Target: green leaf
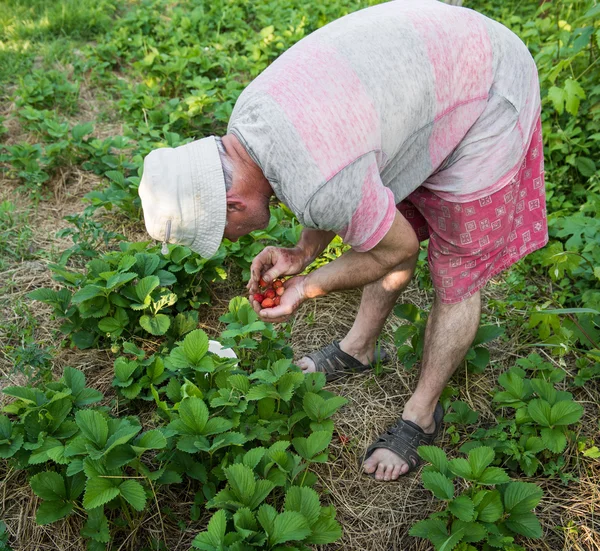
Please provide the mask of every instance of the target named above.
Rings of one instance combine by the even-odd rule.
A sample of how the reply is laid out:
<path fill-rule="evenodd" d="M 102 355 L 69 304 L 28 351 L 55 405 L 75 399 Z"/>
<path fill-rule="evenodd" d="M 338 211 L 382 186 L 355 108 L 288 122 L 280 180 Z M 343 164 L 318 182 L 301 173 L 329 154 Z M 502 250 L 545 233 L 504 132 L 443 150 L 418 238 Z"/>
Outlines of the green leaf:
<path fill-rule="evenodd" d="M 581 174 L 587 178 L 594 176 L 597 170 L 596 164 L 591 158 L 585 157 L 580 156 L 575 158 L 575 165 Z"/>
<path fill-rule="evenodd" d="M 488 465 L 494 460 L 495 454 L 493 449 L 485 446 L 480 447 L 472 450 L 468 453 L 468 461 L 471 467 L 473 479 L 479 479 Z"/>
<path fill-rule="evenodd" d="M 209 414 L 208 408 L 202 399 L 197 397 L 190 397 L 183 400 L 180 404 L 178 411 L 181 421 L 195 433 L 199 435 L 202 434 L 208 420 Z"/>
<path fill-rule="evenodd" d="M 562 401 L 552 405 L 550 416 L 550 426 L 564 426 L 576 423 L 583 416 L 583 407 L 578 403 L 566 401 Z"/>
<path fill-rule="evenodd" d="M 512 482 L 505 488 L 503 495 L 505 511 L 510 514 L 522 514 L 531 511 L 539 502 L 543 494 L 542 489 L 535 484 L 522 482 Z"/>
<path fill-rule="evenodd" d="M 472 500 L 468 496 L 464 495 L 460 495 L 449 503 L 448 508 L 453 515 L 459 519 L 465 522 L 471 522 L 474 517 L 474 505 Z"/>
<path fill-rule="evenodd" d="M 493 523 L 502 517 L 504 510 L 500 493 L 496 490 L 484 491 L 480 492 L 474 501 L 476 505 L 477 519 L 481 522 L 488 522 Z"/>
<path fill-rule="evenodd" d="M 447 475 L 449 474 L 449 468 L 450 464 L 446 456 L 446 452 L 436 446 L 419 446 L 417 451 L 422 460 L 430 462 L 440 473 Z"/>
<path fill-rule="evenodd" d="M 540 432 L 542 442 L 547 449 L 555 453 L 562 453 L 566 447 L 567 443 L 566 436 L 560 428 L 543 428 Z"/>
<path fill-rule="evenodd" d="M 134 360 L 128 360 L 125 356 L 120 356 L 115 360 L 114 365 L 114 369 L 115 375 L 119 382 L 125 383 L 130 382 L 130 378 L 138 367 L 138 363 Z"/>
<path fill-rule="evenodd" d="M 565 107 L 567 112 L 574 116 L 578 114 L 581 99 L 585 99 L 586 95 L 584 90 L 576 80 L 570 78 L 565 81 L 564 89 L 565 91 Z"/>
<path fill-rule="evenodd" d="M 110 534 L 108 520 L 104 513 L 104 507 L 99 507 L 88 511 L 88 519 L 81 531 L 81 536 L 89 538 L 97 542 L 106 543 L 110 542 Z"/>
<path fill-rule="evenodd" d="M 52 501 L 65 500 L 67 496 L 63 477 L 60 474 L 50 471 L 35 474 L 29 481 L 33 492 L 39 497 L 47 501 Z"/>
<path fill-rule="evenodd" d="M 227 524 L 227 519 L 225 510 L 219 510 L 210 519 L 206 532 L 198 534 L 192 543 L 193 546 L 200 549 L 208 551 L 213 551 L 221 549 L 224 549 L 224 543 Z"/>
<path fill-rule="evenodd" d="M 302 540 L 311 534 L 311 529 L 305 517 L 297 512 L 286 511 L 276 516 L 273 523 L 273 531 L 269 536 L 269 542 L 272 547 L 288 541 L 297 541 Z"/>
<path fill-rule="evenodd" d="M 103 296 L 105 292 L 105 289 L 96 285 L 87 285 L 76 292 L 72 299 L 72 303 L 78 304 L 84 301 L 92 299 L 99 296 Z"/>
<path fill-rule="evenodd" d="M 345 398 L 337 396 L 330 398 L 326 400 L 317 394 L 310 392 L 306 392 L 303 398 L 303 408 L 311 420 L 319 422 L 329 418 L 341 407 L 348 402 Z"/>
<path fill-rule="evenodd" d="M 158 429 L 153 429 L 145 432 L 138 437 L 133 445 L 137 448 L 150 449 L 162 449 L 166 447 L 167 441 L 164 435 Z"/>
<path fill-rule="evenodd" d="M 100 412 L 92 410 L 81 410 L 76 413 L 76 423 L 86 438 L 94 443 L 98 448 L 102 448 L 105 446 L 108 436 L 108 425 L 106 420 Z"/>
<path fill-rule="evenodd" d="M 145 315 L 141 316 L 139 322 L 140 326 L 149 333 L 155 336 L 161 336 L 165 334 L 168 330 L 171 322 L 169 316 L 160 313 L 153 316 Z"/>
<path fill-rule="evenodd" d="M 73 396 L 77 396 L 85 387 L 85 375 L 79 370 L 68 366 L 64 368 L 63 373 L 62 379 L 65 383 L 71 390 Z"/>
<path fill-rule="evenodd" d="M 453 499 L 454 495 L 454 486 L 451 480 L 439 472 L 431 471 L 427 472 L 423 472 L 422 477 L 424 487 L 429 490 L 439 499 L 448 501 Z"/>
<path fill-rule="evenodd" d="M 483 326 L 480 326 L 477 332 L 473 342 L 471 346 L 474 347 L 487 343 L 499 337 L 505 333 L 504 328 L 499 326 L 493 325 L 487 325 Z"/>
<path fill-rule="evenodd" d="M 563 113 L 566 96 L 565 90 L 556 86 L 552 86 L 548 91 L 547 97 L 550 99 L 555 110 L 559 115 Z"/>
<path fill-rule="evenodd" d="M 327 448 L 331 440 L 332 435 L 331 432 L 325 431 L 315 431 L 308 438 L 300 437 L 292 439 L 292 443 L 297 452 L 305 459 L 313 459 L 318 454 Z"/>
<path fill-rule="evenodd" d="M 146 304 L 146 300 L 150 293 L 160 285 L 160 281 L 158 277 L 153 275 L 142 278 L 138 282 L 134 287 L 136 295 L 142 304 Z"/>
<path fill-rule="evenodd" d="M 43 502 L 40 504 L 36 513 L 36 524 L 43 525 L 51 523 L 63 518 L 69 514 L 73 509 L 73 503 L 62 501 L 51 501 L 47 502 Z"/>
<path fill-rule="evenodd" d="M 419 537 L 431 541 L 438 550 L 438 545 L 442 545 L 447 540 L 448 536 L 446 525 L 441 519 L 427 519 L 418 522 L 411 527 L 409 534 L 414 537 Z"/>
<path fill-rule="evenodd" d="M 550 404 L 546 401 L 542 399 L 534 399 L 529 402 L 527 409 L 529 415 L 535 422 L 544 427 L 548 427 L 551 426 L 551 408 Z"/>
<path fill-rule="evenodd" d="M 84 507 L 89 510 L 104 505 L 119 495 L 119 490 L 112 481 L 113 479 L 95 477 L 89 479 L 87 482 L 83 502 Z"/>
<path fill-rule="evenodd" d="M 233 493 L 241 503 L 247 506 L 256 489 L 256 484 L 254 471 L 245 465 L 241 464 L 235 464 L 225 469 L 225 474 Z"/>
<path fill-rule="evenodd" d="M 531 511 L 518 514 L 511 514 L 505 522 L 505 526 L 513 532 L 527 537 L 536 539 L 542 537 L 542 530 L 538 519 Z"/>
<path fill-rule="evenodd" d="M 470 463 L 466 459 L 462 458 L 456 458 L 449 461 L 449 470 L 454 474 L 463 478 L 467 479 L 471 479 L 473 476 L 472 469 Z"/>
<path fill-rule="evenodd" d="M 72 135 L 75 141 L 82 141 L 83 137 L 93 132 L 94 128 L 93 124 L 90 122 L 86 122 L 74 126 L 71 130 Z"/>
<path fill-rule="evenodd" d="M 333 543 L 342 537 L 342 530 L 340 525 L 334 518 L 327 516 L 321 516 L 315 523 L 311 525 L 312 534 L 302 541 L 308 545 L 325 545 Z"/>
<path fill-rule="evenodd" d="M 487 467 L 477 481 L 481 484 L 486 485 L 490 485 L 503 484 L 509 482 L 510 478 L 504 470 L 504 469 L 497 467 Z"/>
<path fill-rule="evenodd" d="M 286 491 L 284 510 L 289 511 L 293 511 L 301 513 L 306 519 L 311 526 L 319 519 L 321 509 L 318 494 L 312 488 L 296 486 L 293 486 Z"/>
<path fill-rule="evenodd" d="M 143 486 L 135 480 L 130 479 L 122 482 L 119 486 L 119 491 L 122 496 L 135 510 L 140 511 L 144 509 L 146 502 L 146 495 Z"/>
<path fill-rule="evenodd" d="M 243 464 L 247 466 L 253 470 L 259 463 L 263 457 L 266 451 L 265 447 L 257 447 L 250 450 L 244 454 L 243 459 Z"/>
<path fill-rule="evenodd" d="M 197 365 L 200 360 L 205 356 L 208 351 L 209 343 L 208 337 L 204 331 L 200 329 L 196 329 L 187 334 L 183 342 L 183 350 L 189 362 L 193 365 Z"/>

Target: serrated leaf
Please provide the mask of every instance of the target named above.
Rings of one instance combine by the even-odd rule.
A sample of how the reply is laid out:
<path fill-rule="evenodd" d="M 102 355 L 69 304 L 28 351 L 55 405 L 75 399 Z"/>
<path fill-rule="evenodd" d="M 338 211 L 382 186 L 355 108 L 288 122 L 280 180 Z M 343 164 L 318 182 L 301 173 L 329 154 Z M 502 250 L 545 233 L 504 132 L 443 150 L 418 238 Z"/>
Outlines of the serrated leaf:
<path fill-rule="evenodd" d="M 149 333 L 155 336 L 161 336 L 165 334 L 168 330 L 171 322 L 169 316 L 160 313 L 153 316 L 145 315 L 141 316 L 139 322 L 140 326 Z"/>
<path fill-rule="evenodd" d="M 150 275 L 139 280 L 137 284 L 134 287 L 135 293 L 140 303 L 145 304 L 147 298 L 153 290 L 157 288 L 160 284 L 160 279 L 156 276 Z"/>
<path fill-rule="evenodd" d="M 449 503 L 448 508 L 453 515 L 459 519 L 465 522 L 472 522 L 474 515 L 474 505 L 472 501 L 468 496 L 464 495 L 460 495 Z"/>
<path fill-rule="evenodd" d="M 520 514 L 530 512 L 539 502 L 543 494 L 542 489 L 534 484 L 517 481 L 509 484 L 504 491 L 503 496 L 505 511 L 510 514 Z"/>
<path fill-rule="evenodd" d="M 104 295 L 105 289 L 96 285 L 87 285 L 75 293 L 75 294 L 72 298 L 72 302 L 75 304 L 79 304 L 82 302 Z"/>
<path fill-rule="evenodd" d="M 565 92 L 565 108 L 567 112 L 573 116 L 576 116 L 579 110 L 580 100 L 586 98 L 585 91 L 577 81 L 569 77 L 565 82 L 564 88 Z"/>
<path fill-rule="evenodd" d="M 543 428 L 540 432 L 542 442 L 547 449 L 555 453 L 562 453 L 566 447 L 567 443 L 566 436 L 560 428 L 551 429 L 553 428 Z"/>
<path fill-rule="evenodd" d="M 559 115 L 563 113 L 566 96 L 565 90 L 556 86 L 552 86 L 548 91 L 547 96 L 550 100 L 555 110 Z"/>
<path fill-rule="evenodd" d="M 546 401 L 542 399 L 534 399 L 529 402 L 527 409 L 528 414 L 535 422 L 544 427 L 547 427 L 551 425 L 551 408 L 550 404 Z"/>
<path fill-rule="evenodd" d="M 468 461 L 472 471 L 472 477 L 478 480 L 486 468 L 494 460 L 495 454 L 493 449 L 485 446 L 480 447 L 472 450 L 468 453 Z"/>
<path fill-rule="evenodd" d="M 140 511 L 144 509 L 146 501 L 146 495 L 143 486 L 135 480 L 130 479 L 122 482 L 119 486 L 119 491 L 121 495 L 135 510 Z"/>
<path fill-rule="evenodd" d="M 51 523 L 63 518 L 69 514 L 73 509 L 73 504 L 69 502 L 59 501 L 50 501 L 48 502 L 44 502 L 40 504 L 36 513 L 36 524 L 43 525 Z"/>
<path fill-rule="evenodd" d="M 562 401 L 552 405 L 550 416 L 550 426 L 564 426 L 576 423 L 583 416 L 583 407 L 578 403 L 566 401 Z"/>
<path fill-rule="evenodd" d="M 247 506 L 256 489 L 256 484 L 254 471 L 245 465 L 241 464 L 235 464 L 225 469 L 225 474 L 229 483 L 231 490 L 238 500 L 245 505 Z"/>
<path fill-rule="evenodd" d="M 301 513 L 306 519 L 311 526 L 318 520 L 321 509 L 318 494 L 311 488 L 297 486 L 293 486 L 286 492 L 284 508 L 287 511 L 293 511 Z"/>
<path fill-rule="evenodd" d="M 88 480 L 83 500 L 83 504 L 86 509 L 93 509 L 101 506 L 107 503 L 119 495 L 119 490 L 110 479 L 95 477 Z"/>
<path fill-rule="evenodd" d="M 139 436 L 133 445 L 138 448 L 149 449 L 162 449 L 166 447 L 167 441 L 164 435 L 158 430 L 154 429 L 145 432 Z"/>
<path fill-rule="evenodd" d="M 81 431 L 86 438 L 91 441 L 99 448 L 103 448 L 107 442 L 108 434 L 108 425 L 106 420 L 103 415 L 99 412 L 91 410 L 80 410 L 75 414 L 76 422 Z"/>
<path fill-rule="evenodd" d="M 463 478 L 467 479 L 471 479 L 473 475 L 471 465 L 466 459 L 462 458 L 456 458 L 449 461 L 449 470 L 454 474 Z"/>
<path fill-rule="evenodd" d="M 181 420 L 188 427 L 196 434 L 202 434 L 208 420 L 209 414 L 208 408 L 201 398 L 194 397 L 190 397 L 183 400 L 180 404 L 178 412 Z"/>
<path fill-rule="evenodd" d="M 263 457 L 266 451 L 265 447 L 257 447 L 250 450 L 244 454 L 243 459 L 243 464 L 252 469 L 254 469 L 259 463 Z"/>
<path fill-rule="evenodd" d="M 497 467 L 488 467 L 477 480 L 481 484 L 486 485 L 490 485 L 503 484 L 509 482 L 510 478 L 504 470 L 504 469 Z"/>
<path fill-rule="evenodd" d="M 531 512 L 524 512 L 526 513 L 515 514 L 511 514 L 505 522 L 505 526 L 513 532 L 524 536 L 530 538 L 536 539 L 542 537 L 542 530 L 538 518 Z"/>
<path fill-rule="evenodd" d="M 302 540 L 311 534 L 311 529 L 305 517 L 299 513 L 295 512 L 284 512 L 277 515 L 273 523 L 273 530 L 271 534 L 268 534 L 269 538 L 269 542 L 271 546 L 278 545 L 285 542 Z"/>
<path fill-rule="evenodd" d="M 29 480 L 33 492 L 39 497 L 47 501 L 55 501 L 64 500 L 67 498 L 65 486 L 63 477 L 58 473 L 51 471 L 37 473 Z"/>
<path fill-rule="evenodd" d="M 183 342 L 183 351 L 190 364 L 195 365 L 205 356 L 208 351 L 209 345 L 209 339 L 205 332 L 200 329 L 196 329 L 187 334 Z"/>
<path fill-rule="evenodd" d="M 88 520 L 81 530 L 81 534 L 83 537 L 90 538 L 96 542 L 107 543 L 110 541 L 110 534 L 108 520 L 104 512 L 104 507 L 99 507 L 88 511 Z"/>
<path fill-rule="evenodd" d="M 492 523 L 500 519 L 504 511 L 502 500 L 500 494 L 496 489 L 491 491 L 487 491 L 482 494 L 483 496 L 480 501 L 476 504 L 477 518 L 480 522 L 487 522 Z"/>
<path fill-rule="evenodd" d="M 454 486 L 451 480 L 450 480 L 441 473 L 433 471 L 426 472 L 423 472 L 422 477 L 424 487 L 429 490 L 439 499 L 448 501 L 453 499 L 454 495 Z"/>

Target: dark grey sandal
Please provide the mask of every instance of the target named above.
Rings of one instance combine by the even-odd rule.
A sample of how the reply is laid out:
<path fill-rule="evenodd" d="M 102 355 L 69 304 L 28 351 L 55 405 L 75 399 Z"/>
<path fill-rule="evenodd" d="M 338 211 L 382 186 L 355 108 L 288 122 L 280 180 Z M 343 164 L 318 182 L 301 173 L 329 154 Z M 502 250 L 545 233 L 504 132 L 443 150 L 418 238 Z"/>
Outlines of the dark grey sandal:
<path fill-rule="evenodd" d="M 306 355 L 314 362 L 316 371 L 325 373 L 327 381 L 331 381 L 347 375 L 363 372 L 371 369 L 379 363 L 383 363 L 388 359 L 388 355 L 383 348 L 378 347 L 375 360 L 371 364 L 365 365 L 355 358 L 341 350 L 338 340 L 333 342 L 321 349 Z"/>
<path fill-rule="evenodd" d="M 367 450 L 363 460 L 363 464 L 372 454 L 377 449 L 383 448 L 391 451 L 404 460 L 408 464 L 409 470 L 403 474 L 407 474 L 417 469 L 421 465 L 422 461 L 417 452 L 417 448 L 422 445 L 431 445 L 437 437 L 440 431 L 444 412 L 440 403 L 438 403 L 434 412 L 435 431 L 431 434 L 427 434 L 416 424 L 410 421 L 401 419 L 393 426 L 380 436 L 378 440 L 370 446 Z M 376 472 L 369 474 L 370 477 L 374 478 Z"/>

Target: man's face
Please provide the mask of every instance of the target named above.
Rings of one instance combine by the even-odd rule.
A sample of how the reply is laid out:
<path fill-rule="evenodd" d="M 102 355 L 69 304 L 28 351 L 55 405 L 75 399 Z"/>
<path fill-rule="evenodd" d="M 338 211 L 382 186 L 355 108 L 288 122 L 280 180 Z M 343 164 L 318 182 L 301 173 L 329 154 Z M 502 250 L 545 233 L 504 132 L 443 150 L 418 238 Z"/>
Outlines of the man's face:
<path fill-rule="evenodd" d="M 248 234 L 254 230 L 267 228 L 270 218 L 270 214 L 268 206 L 254 201 L 230 201 L 228 198 L 226 224 L 224 232 L 224 237 L 232 241 L 236 241 L 241 237 Z"/>

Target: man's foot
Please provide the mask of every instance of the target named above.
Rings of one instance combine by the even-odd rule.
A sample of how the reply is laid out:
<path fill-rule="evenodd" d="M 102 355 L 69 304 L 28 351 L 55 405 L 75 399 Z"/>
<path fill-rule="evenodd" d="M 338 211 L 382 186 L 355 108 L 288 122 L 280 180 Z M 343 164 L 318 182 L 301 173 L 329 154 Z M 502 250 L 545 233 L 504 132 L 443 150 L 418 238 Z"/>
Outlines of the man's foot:
<path fill-rule="evenodd" d="M 372 362 L 375 356 L 375 346 L 369 347 L 360 347 L 354 346 L 346 342 L 346 339 L 339 342 L 339 349 L 353 358 L 357 362 L 366 366 Z M 305 356 L 296 363 L 306 373 L 316 372 L 316 367 L 315 362 L 309 356 Z"/>
<path fill-rule="evenodd" d="M 382 444 L 391 448 L 395 448 L 405 456 L 402 457 L 387 447 L 376 447 L 365 461 L 363 465 L 364 471 L 379 481 L 393 481 L 413 470 L 419 465 L 419 459 L 416 451 L 417 445 L 431 444 L 437 435 L 443 411 L 439 405 L 434 414 L 427 417 L 420 417 L 406 412 L 401 421 L 382 436 L 375 445 Z M 411 447 L 405 442 L 415 434 L 420 437 L 421 442 Z"/>

